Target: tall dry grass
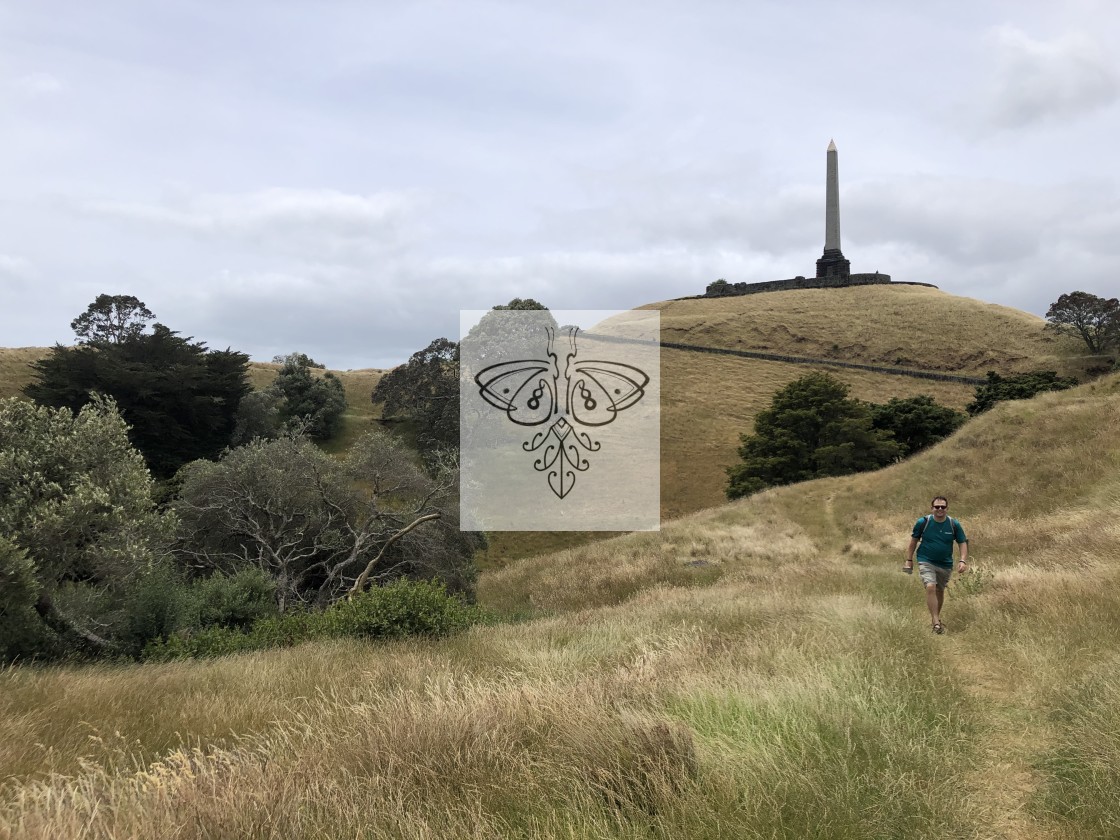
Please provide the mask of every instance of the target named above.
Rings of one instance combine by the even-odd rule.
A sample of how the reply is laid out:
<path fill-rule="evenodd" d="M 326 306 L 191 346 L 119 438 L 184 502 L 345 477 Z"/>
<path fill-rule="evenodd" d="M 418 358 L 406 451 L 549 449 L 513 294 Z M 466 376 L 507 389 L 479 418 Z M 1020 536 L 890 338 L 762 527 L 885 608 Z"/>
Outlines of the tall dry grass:
<path fill-rule="evenodd" d="M 663 340 L 707 346 L 759 351 L 982 376 L 988 370 L 1017 372 L 1042 366 L 1070 374 L 1083 370 L 1085 346 L 1078 340 L 1044 331 L 1044 319 L 1019 310 L 948 294 L 930 287 L 886 285 L 827 289 L 808 289 L 723 298 L 670 301 L 649 305 L 660 310 Z"/>
<path fill-rule="evenodd" d="M 517 563 L 483 576 L 482 599 L 522 619 L 438 643 L 330 644 L 204 663 L 124 667 L 13 669 L 1 674 L 0 837 L 46 837 L 837 838 L 1102 838 L 1117 836 L 1120 682 L 1117 503 L 1120 499 L 1120 376 L 1095 385 L 998 408 L 923 456 L 880 472 L 783 488 L 669 523 L 659 534 L 638 534 Z M 898 570 L 910 527 L 935 492 L 947 493 L 969 533 L 977 572 L 953 582 L 945 609 L 948 636 L 930 634 L 919 587 Z"/>

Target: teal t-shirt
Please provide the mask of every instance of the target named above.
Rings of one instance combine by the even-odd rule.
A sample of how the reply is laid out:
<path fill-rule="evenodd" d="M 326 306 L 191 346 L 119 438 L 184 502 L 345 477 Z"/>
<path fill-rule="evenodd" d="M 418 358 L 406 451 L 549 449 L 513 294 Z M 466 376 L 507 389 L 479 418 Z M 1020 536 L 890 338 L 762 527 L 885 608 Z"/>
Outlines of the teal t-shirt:
<path fill-rule="evenodd" d="M 924 562 L 947 568 L 952 568 L 954 543 L 966 543 L 967 539 L 963 528 L 958 521 L 948 517 L 940 524 L 931 515 L 918 519 L 912 532 L 912 537 L 921 541 L 916 553 L 919 562 Z M 923 525 L 927 518 L 928 522 L 923 533 Z"/>

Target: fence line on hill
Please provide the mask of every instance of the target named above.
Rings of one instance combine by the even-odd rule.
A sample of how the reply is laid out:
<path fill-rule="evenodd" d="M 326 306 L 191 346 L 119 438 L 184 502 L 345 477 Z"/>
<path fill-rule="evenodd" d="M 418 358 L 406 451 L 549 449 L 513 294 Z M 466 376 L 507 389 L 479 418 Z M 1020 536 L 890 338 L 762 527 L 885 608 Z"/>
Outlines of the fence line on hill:
<path fill-rule="evenodd" d="M 849 362 L 831 359 L 791 356 L 780 354 L 703 346 L 673 342 L 647 340 L 585 332 L 586 336 L 599 340 L 616 343 L 649 344 L 658 343 L 661 347 L 689 352 L 698 352 L 732 356 L 760 360 L 815 366 L 826 365 L 914 378 L 951 382 L 972 385 L 982 385 L 987 383 L 987 379 L 952 374 Z"/>

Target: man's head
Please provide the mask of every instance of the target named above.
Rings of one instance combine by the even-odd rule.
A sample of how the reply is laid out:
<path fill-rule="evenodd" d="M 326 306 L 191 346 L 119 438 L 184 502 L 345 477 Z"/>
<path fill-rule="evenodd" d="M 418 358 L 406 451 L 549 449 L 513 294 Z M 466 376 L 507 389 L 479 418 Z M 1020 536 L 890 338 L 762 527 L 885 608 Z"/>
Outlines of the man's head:
<path fill-rule="evenodd" d="M 948 500 L 942 496 L 936 496 L 931 501 L 931 506 L 934 517 L 937 521 L 941 521 L 947 516 Z"/>

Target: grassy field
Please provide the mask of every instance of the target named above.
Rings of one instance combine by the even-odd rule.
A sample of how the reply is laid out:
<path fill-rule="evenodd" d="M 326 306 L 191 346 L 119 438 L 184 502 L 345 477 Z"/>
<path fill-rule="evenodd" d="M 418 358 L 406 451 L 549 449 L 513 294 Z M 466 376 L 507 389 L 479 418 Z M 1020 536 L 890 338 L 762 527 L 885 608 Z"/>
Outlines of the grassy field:
<path fill-rule="evenodd" d="M 635 534 L 507 565 L 481 577 L 480 598 L 497 613 L 521 618 L 438 643 L 326 644 L 202 663 L 5 670 L 0 678 L 0 837 L 25 838 L 931 838 L 1114 838 L 1120 835 L 1120 572 L 1114 560 L 1120 551 L 1120 374 L 1078 389 L 997 407 L 934 449 L 880 472 L 783 488 L 667 522 L 660 533 Z M 974 571 L 953 581 L 944 614 L 947 635 L 931 635 L 919 585 L 899 570 L 911 526 L 935 493 L 944 493 L 969 532 Z"/>

